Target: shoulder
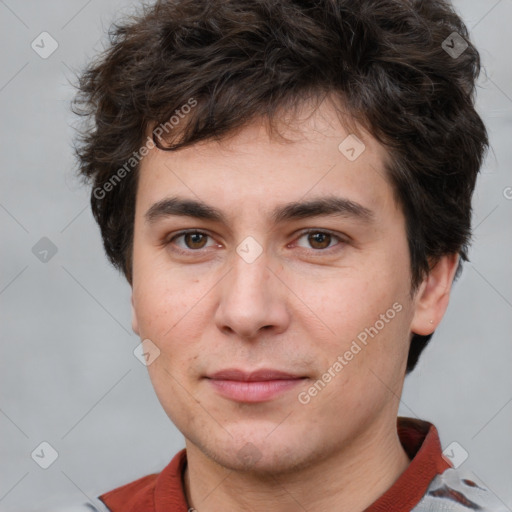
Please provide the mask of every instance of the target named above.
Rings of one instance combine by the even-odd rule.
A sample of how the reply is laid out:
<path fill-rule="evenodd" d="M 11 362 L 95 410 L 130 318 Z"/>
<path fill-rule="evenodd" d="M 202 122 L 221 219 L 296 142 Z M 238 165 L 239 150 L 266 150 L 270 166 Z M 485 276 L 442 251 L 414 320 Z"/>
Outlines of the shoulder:
<path fill-rule="evenodd" d="M 145 502 L 152 498 L 152 491 L 158 474 L 151 474 L 124 485 L 93 499 L 85 503 L 60 507 L 56 509 L 52 508 L 51 512 L 112 512 L 114 510 L 126 510 L 127 504 L 139 506 L 143 501 L 145 506 L 149 505 Z M 49 510 L 44 509 L 39 512 L 50 512 Z M 152 511 L 152 508 L 147 509 Z"/>
<path fill-rule="evenodd" d="M 140 510 L 153 510 L 154 506 L 154 490 L 159 474 L 150 474 L 101 495 L 100 497 L 103 503 L 109 508 L 105 509 L 114 511 L 121 510 L 124 512 L 128 512 Z"/>
<path fill-rule="evenodd" d="M 102 501 L 97 498 L 95 498 L 86 503 L 73 505 L 62 507 L 56 509 L 52 507 L 52 512 L 111 512 Z M 50 512 L 48 511 L 40 511 L 43 512 Z"/>
<path fill-rule="evenodd" d="M 146 512 L 155 511 L 158 503 L 160 507 L 175 511 L 184 511 L 188 509 L 182 485 L 183 470 L 186 464 L 186 450 L 183 449 L 177 453 L 166 467 L 159 473 L 153 473 L 104 493 L 84 504 L 59 510 L 59 512 Z"/>
<path fill-rule="evenodd" d="M 494 493 L 482 485 L 475 482 L 473 477 L 469 471 L 453 468 L 449 468 L 442 473 L 437 475 L 432 481 L 425 495 L 412 512 L 467 512 L 470 510 L 478 510 L 484 512 L 506 512 L 509 510 L 498 498 Z"/>
<path fill-rule="evenodd" d="M 114 510 L 125 510 L 128 503 L 132 506 L 134 502 L 139 506 L 141 501 L 146 501 L 152 497 L 152 491 L 157 475 L 151 474 L 117 488 L 89 501 L 85 503 L 72 505 L 54 509 L 50 512 L 111 512 Z M 44 509 L 39 512 L 49 512 Z M 145 506 L 149 504 L 144 503 Z"/>

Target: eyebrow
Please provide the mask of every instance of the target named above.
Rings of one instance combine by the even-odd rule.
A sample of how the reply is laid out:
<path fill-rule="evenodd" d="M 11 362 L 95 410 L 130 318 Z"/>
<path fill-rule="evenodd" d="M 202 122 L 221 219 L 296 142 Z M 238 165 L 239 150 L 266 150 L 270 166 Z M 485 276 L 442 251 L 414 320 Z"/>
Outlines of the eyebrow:
<path fill-rule="evenodd" d="M 275 225 L 283 222 L 321 216 L 338 216 L 358 219 L 368 223 L 375 219 L 374 212 L 360 204 L 342 197 L 328 196 L 307 201 L 298 201 L 276 206 L 271 215 L 271 219 Z M 157 202 L 148 209 L 145 215 L 146 222 L 152 224 L 161 219 L 171 216 L 185 216 L 227 224 L 225 215 L 218 209 L 201 201 L 177 197 L 170 197 Z"/>

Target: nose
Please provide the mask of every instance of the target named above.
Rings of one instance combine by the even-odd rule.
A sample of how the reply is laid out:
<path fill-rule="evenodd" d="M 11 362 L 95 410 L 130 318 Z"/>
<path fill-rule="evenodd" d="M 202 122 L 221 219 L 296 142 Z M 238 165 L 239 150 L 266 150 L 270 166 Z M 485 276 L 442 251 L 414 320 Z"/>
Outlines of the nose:
<path fill-rule="evenodd" d="M 276 334 L 285 331 L 290 321 L 286 298 L 290 294 L 286 292 L 287 288 L 271 267 L 265 253 L 263 253 L 254 261 L 249 263 L 236 253 L 233 258 L 233 266 L 221 283 L 219 305 L 216 311 L 215 320 L 217 327 L 226 334 L 235 334 L 244 339 L 254 339 L 263 331 L 271 331 Z"/>

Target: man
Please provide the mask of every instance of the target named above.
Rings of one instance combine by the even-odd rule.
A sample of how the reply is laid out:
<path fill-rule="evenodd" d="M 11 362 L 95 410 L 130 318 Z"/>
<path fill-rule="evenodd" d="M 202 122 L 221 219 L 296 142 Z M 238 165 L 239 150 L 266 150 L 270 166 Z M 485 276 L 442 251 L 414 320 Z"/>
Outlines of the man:
<path fill-rule="evenodd" d="M 469 43 L 465 26 L 446 1 L 366 0 L 167 0 L 147 8 L 143 14 L 115 27 L 110 49 L 82 75 L 75 111 L 94 121 L 85 131 L 78 149 L 81 174 L 92 182 L 91 204 L 110 260 L 123 272 L 132 288 L 133 329 L 140 337 L 152 384 L 166 413 L 185 437 L 186 446 L 159 475 L 149 475 L 98 497 L 95 509 L 130 512 L 350 510 L 354 511 L 501 510 L 488 491 L 467 479 L 442 456 L 437 430 L 427 421 L 396 417 L 403 383 L 446 311 L 453 280 L 466 257 L 470 236 L 471 198 L 487 144 L 486 130 L 474 107 L 474 83 L 479 71 L 479 55 Z"/>

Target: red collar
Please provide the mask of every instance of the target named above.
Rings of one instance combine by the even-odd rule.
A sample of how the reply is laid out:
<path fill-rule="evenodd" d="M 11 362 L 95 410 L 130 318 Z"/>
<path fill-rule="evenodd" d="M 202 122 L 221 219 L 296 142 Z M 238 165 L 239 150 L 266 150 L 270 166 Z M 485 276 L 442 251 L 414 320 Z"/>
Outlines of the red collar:
<path fill-rule="evenodd" d="M 397 430 L 402 446 L 411 460 L 410 464 L 390 488 L 363 512 L 387 512 L 391 510 L 395 512 L 409 512 L 422 498 L 427 491 L 429 485 L 434 477 L 452 466 L 443 458 L 438 432 L 434 425 L 428 422 L 416 419 L 399 417 L 397 421 Z"/>
<path fill-rule="evenodd" d="M 390 510 L 397 512 L 408 512 L 421 500 L 433 478 L 452 466 L 442 457 L 441 446 L 437 430 L 433 424 L 421 420 L 399 417 L 397 421 L 397 429 L 400 440 L 411 462 L 392 487 L 363 512 L 386 512 Z M 183 488 L 182 477 L 186 462 L 186 450 L 184 449 L 177 453 L 168 465 L 161 473 L 147 476 L 104 494 L 100 498 L 112 512 L 188 512 L 188 507 Z"/>

